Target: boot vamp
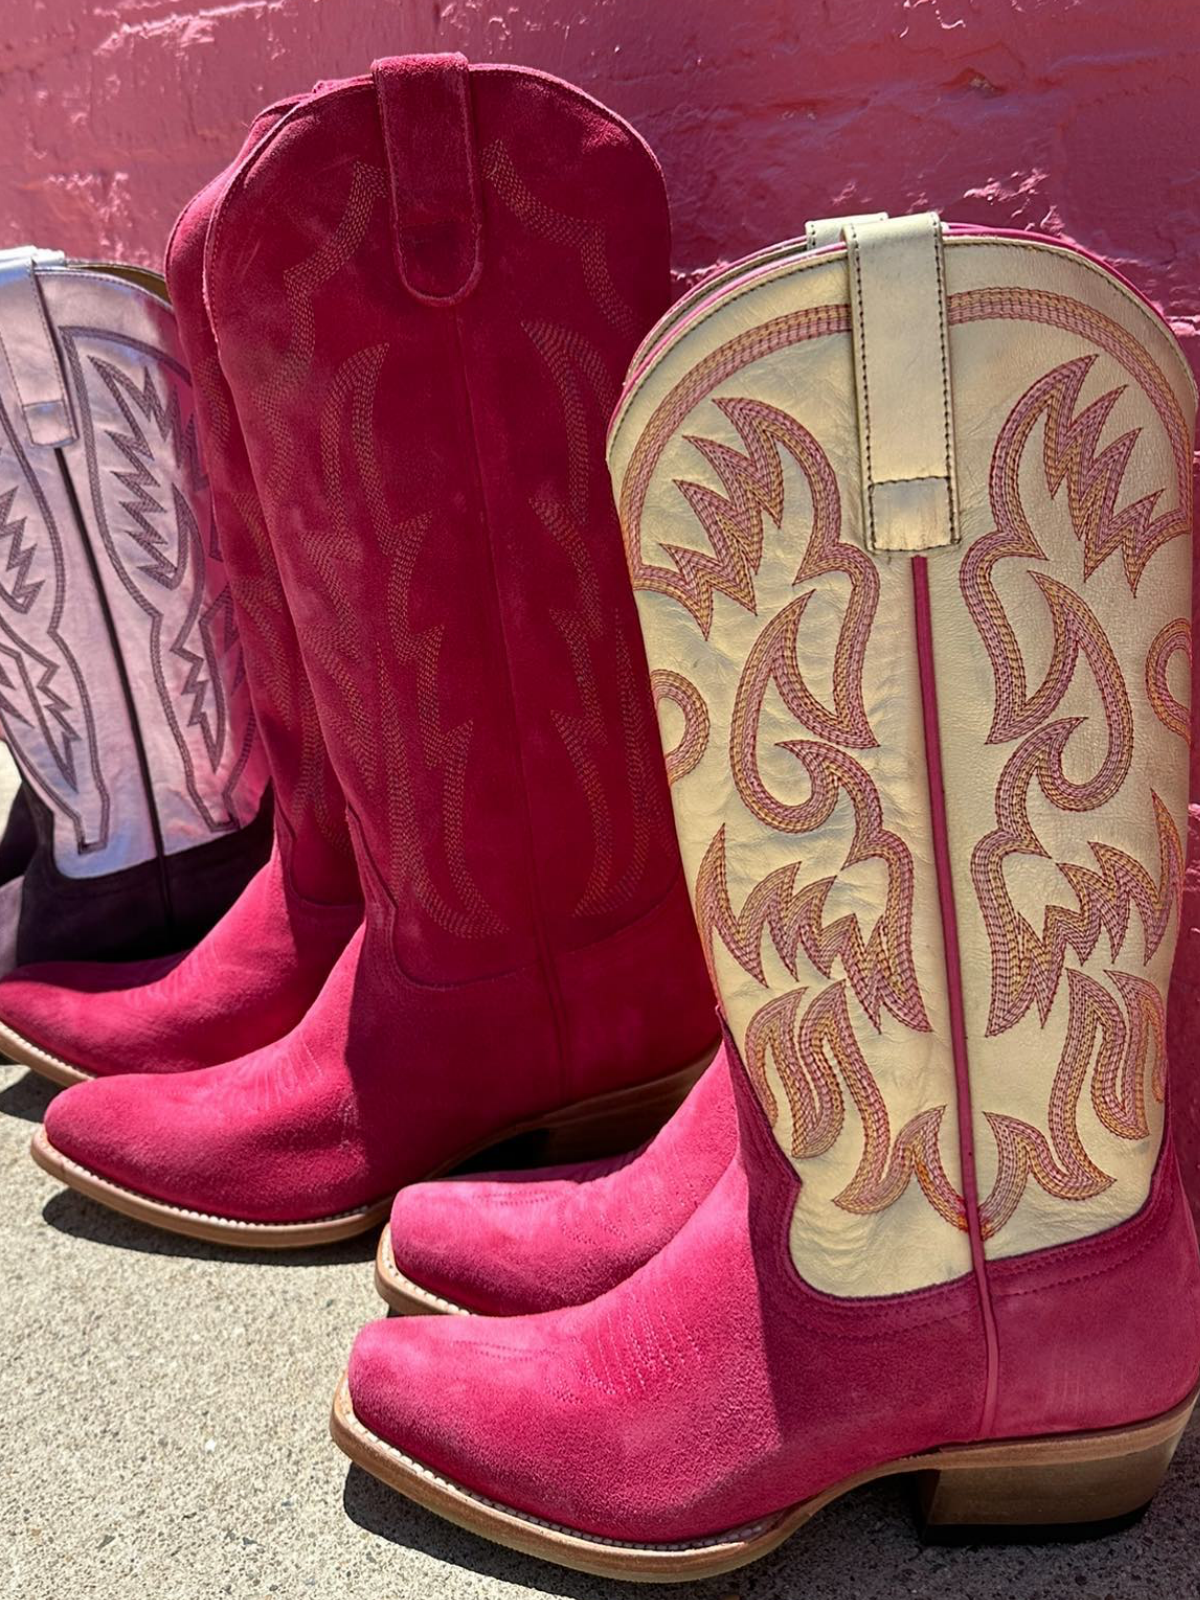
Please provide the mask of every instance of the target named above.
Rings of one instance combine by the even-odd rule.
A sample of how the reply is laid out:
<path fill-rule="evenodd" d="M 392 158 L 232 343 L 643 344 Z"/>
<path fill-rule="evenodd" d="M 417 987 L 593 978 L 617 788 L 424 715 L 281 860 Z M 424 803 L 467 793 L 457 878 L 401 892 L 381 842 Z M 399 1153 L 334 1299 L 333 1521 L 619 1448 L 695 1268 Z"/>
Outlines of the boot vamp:
<path fill-rule="evenodd" d="M 51 1103 L 44 1126 L 52 1146 L 89 1170 L 151 1199 L 216 1217 L 255 1222 L 299 1222 L 328 1218 L 387 1198 L 402 1185 L 447 1169 L 558 1103 L 560 1069 L 549 1024 L 538 1033 L 531 975 L 511 974 L 506 981 L 461 990 L 417 990 L 396 978 L 381 989 L 377 961 L 364 958 L 361 928 L 343 952 L 313 1007 L 286 1037 L 239 1059 L 164 1080 L 127 1075 L 77 1085 Z"/>
<path fill-rule="evenodd" d="M 469 1318 L 398 1319 L 371 1325 L 358 1336 L 349 1368 L 355 1414 L 378 1437 L 469 1490 L 547 1521 L 599 1536 L 637 1542 L 678 1541 L 720 1533 L 763 1518 L 879 1462 L 968 1436 L 977 1423 L 984 1376 L 974 1289 L 965 1281 L 886 1301 L 835 1301 L 807 1289 L 790 1269 L 785 1229 L 752 1239 L 744 1170 L 736 1159 L 676 1238 L 631 1278 L 586 1306 L 483 1323 Z"/>
<path fill-rule="evenodd" d="M 72 1065 L 93 1074 L 184 1072 L 234 1058 L 282 1036 L 304 1013 L 359 921 L 358 907 L 310 905 L 286 894 L 278 854 L 274 854 L 207 936 L 185 954 L 134 963 L 61 962 L 30 965 L 0 980 L 0 1019 L 20 1036 Z"/>

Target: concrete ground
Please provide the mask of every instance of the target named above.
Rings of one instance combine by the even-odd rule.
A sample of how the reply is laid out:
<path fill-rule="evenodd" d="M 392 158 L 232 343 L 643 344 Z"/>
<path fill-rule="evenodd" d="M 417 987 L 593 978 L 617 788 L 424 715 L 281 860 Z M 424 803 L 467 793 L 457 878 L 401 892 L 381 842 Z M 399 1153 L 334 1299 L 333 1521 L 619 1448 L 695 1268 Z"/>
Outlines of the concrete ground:
<path fill-rule="evenodd" d="M 503 1600 L 543 1595 L 595 1600 L 620 1594 L 624 1586 L 565 1572 L 489 1545 L 412 1506 L 348 1464 L 326 1434 L 329 1402 L 355 1330 L 382 1311 L 371 1286 L 372 1238 L 329 1249 L 276 1255 L 233 1251 L 152 1231 L 60 1189 L 31 1163 L 27 1143 L 54 1090 L 20 1068 L 0 1065 L 0 1595 L 10 1600 L 243 1600 L 316 1595 L 321 1600 Z M 1011 1600 L 1189 1600 L 1200 1595 L 1200 1416 L 1161 1495 L 1137 1528 L 1091 1544 L 973 1550 L 922 1547 L 914 1532 L 903 1484 L 863 1489 L 828 1509 L 771 1558 L 731 1576 L 682 1589 L 653 1586 L 626 1591 L 653 1600 L 689 1593 L 707 1600 Z"/>
<path fill-rule="evenodd" d="M 370 1284 L 373 1240 L 283 1256 L 235 1252 L 151 1231 L 60 1189 L 31 1164 L 26 1146 L 53 1090 L 16 1067 L 0 1067 L 0 1421 L 0 1593 L 15 1600 L 238 1600 L 315 1595 L 322 1600 L 503 1600 L 533 1594 L 592 1600 L 621 1593 L 621 1586 L 568 1573 L 490 1546 L 409 1505 L 345 1462 L 325 1432 L 329 1401 L 355 1328 L 381 1311 Z M 773 1557 L 743 1572 L 683 1591 L 712 1600 L 889 1600 L 900 1596 L 953 1600 L 1160 1600 L 1200 1596 L 1200 1427 L 1192 1426 L 1166 1486 L 1140 1526 L 1092 1544 L 974 1550 L 921 1547 L 914 1532 L 902 1484 L 863 1489 L 831 1507 Z M 655 1587 L 627 1592 L 663 1600 L 681 1591 Z"/>

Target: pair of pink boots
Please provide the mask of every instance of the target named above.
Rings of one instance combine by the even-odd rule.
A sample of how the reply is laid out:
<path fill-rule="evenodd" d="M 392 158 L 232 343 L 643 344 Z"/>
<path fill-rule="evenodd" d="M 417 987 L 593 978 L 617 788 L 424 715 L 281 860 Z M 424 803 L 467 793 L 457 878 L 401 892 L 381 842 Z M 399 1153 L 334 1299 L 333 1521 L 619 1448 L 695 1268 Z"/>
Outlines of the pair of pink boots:
<path fill-rule="evenodd" d="M 929 1526 L 1110 1525 L 1149 1503 L 1192 1411 L 1200 1367 L 1200 1260 L 1166 1125 L 1165 996 L 1183 886 L 1194 385 L 1166 325 L 1108 268 L 1051 241 L 945 228 L 934 215 L 821 224 L 702 285 L 632 346 L 666 301 L 666 209 L 654 160 L 627 127 L 576 92 L 532 73 L 433 59 L 392 62 L 267 115 L 240 161 L 184 214 L 169 262 L 220 492 L 218 516 L 263 661 L 250 664 L 279 795 L 279 850 L 250 900 L 161 987 L 73 1000 L 61 971 L 0 984 L 0 1017 L 47 1062 L 106 1073 L 55 1101 L 34 1154 L 78 1189 L 161 1225 L 246 1243 L 301 1243 L 363 1229 L 395 1200 L 377 1267 L 384 1296 L 403 1308 L 475 1314 L 381 1320 L 360 1333 L 334 1404 L 333 1435 L 352 1458 L 417 1502 L 501 1543 L 604 1576 L 690 1581 L 770 1550 L 837 1495 L 881 1474 L 915 1473 Z M 706 1055 L 712 1024 L 694 926 L 717 992 L 725 1049 L 684 1105 L 640 1156 L 537 1177 L 405 1185 L 523 1128 L 596 1143 L 662 1116 Z M 663 733 L 683 878 L 671 840 L 629 575 Z M 599 457 L 600 431 L 632 354 L 607 449 L 625 547 L 620 553 Z M 344 794 L 366 911 L 358 932 L 339 805 Z M 241 1059 L 205 1066 L 235 1036 Z"/>

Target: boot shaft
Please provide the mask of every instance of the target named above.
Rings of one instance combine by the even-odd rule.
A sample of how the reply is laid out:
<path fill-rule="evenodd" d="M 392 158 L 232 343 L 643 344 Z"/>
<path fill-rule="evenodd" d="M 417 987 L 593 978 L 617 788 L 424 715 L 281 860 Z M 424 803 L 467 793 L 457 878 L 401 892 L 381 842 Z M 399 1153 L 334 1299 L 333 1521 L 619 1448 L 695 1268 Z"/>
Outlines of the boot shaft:
<path fill-rule="evenodd" d="M 1100 264 L 1050 243 L 942 231 L 931 218 L 847 228 L 848 244 L 754 262 L 693 302 L 642 355 L 616 420 L 609 454 L 668 748 L 677 823 L 698 922 L 731 1034 L 766 1116 L 801 1180 L 792 1226 L 792 1252 L 806 1281 L 840 1295 L 890 1293 L 949 1280 L 996 1259 L 1092 1235 L 1132 1216 L 1146 1202 L 1163 1138 L 1163 1003 L 1178 924 L 1187 775 L 1193 383 L 1171 334 L 1147 306 Z"/>
<path fill-rule="evenodd" d="M 208 479 L 197 436 L 191 379 L 161 278 L 135 267 L 68 262 L 57 253 L 22 249 L 0 255 L 0 446 L 0 541 L 5 555 L 0 595 L 0 723 L 45 827 L 45 875 L 84 883 L 131 870 L 166 882 L 169 862 L 235 834 L 258 814 L 268 774 L 247 691 L 243 649 L 212 516 Z"/>
<path fill-rule="evenodd" d="M 662 182 L 650 153 L 620 121 L 576 91 L 534 73 L 414 57 L 317 95 L 290 113 L 226 192 L 211 234 L 205 288 L 333 756 L 348 798 L 373 899 L 406 973 L 436 983 L 485 978 L 596 943 L 654 909 L 679 874 L 640 640 L 602 457 L 603 426 L 636 339 L 666 304 L 668 237 Z"/>
<path fill-rule="evenodd" d="M 194 377 L 196 414 L 204 441 L 213 505 L 231 595 L 236 608 L 251 694 L 272 778 L 278 837 L 288 882 L 303 896 L 322 903 L 350 903 L 361 893 L 345 816 L 345 801 L 322 737 L 312 692 L 270 542 L 232 396 L 222 373 L 203 295 L 204 252 L 210 218 L 232 174 L 297 100 L 288 100 L 265 110 L 256 118 L 237 157 L 190 202 L 177 221 L 166 251 L 166 273 L 183 345 Z"/>

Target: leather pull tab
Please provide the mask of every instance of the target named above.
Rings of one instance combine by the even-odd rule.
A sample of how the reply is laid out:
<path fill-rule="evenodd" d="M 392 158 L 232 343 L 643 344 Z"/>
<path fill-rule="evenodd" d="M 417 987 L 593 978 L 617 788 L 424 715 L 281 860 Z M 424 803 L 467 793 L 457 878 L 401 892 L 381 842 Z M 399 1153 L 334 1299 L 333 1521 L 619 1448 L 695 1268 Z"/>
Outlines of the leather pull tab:
<path fill-rule="evenodd" d="M 807 250 L 820 249 L 843 241 L 844 229 L 847 224 L 887 221 L 888 212 L 876 212 L 810 220 L 806 225 L 805 236 L 805 246 Z"/>
<path fill-rule="evenodd" d="M 62 265 L 66 258 L 59 252 L 21 247 L 0 251 L 0 356 L 6 368 L 31 446 L 47 448 L 64 447 L 77 438 L 65 373 L 37 280 L 37 265 Z"/>
<path fill-rule="evenodd" d="M 956 543 L 960 536 L 954 462 L 954 440 L 942 228 L 935 212 L 882 221 L 847 221 L 842 225 L 848 253 L 852 334 L 859 421 L 866 546 L 877 551 L 918 552 Z"/>
<path fill-rule="evenodd" d="M 477 283 L 482 264 L 482 208 L 467 62 L 461 55 L 391 57 L 375 62 L 372 68 L 387 157 L 395 248 L 400 277 L 414 298 L 429 304 L 452 305 L 465 298 Z"/>

